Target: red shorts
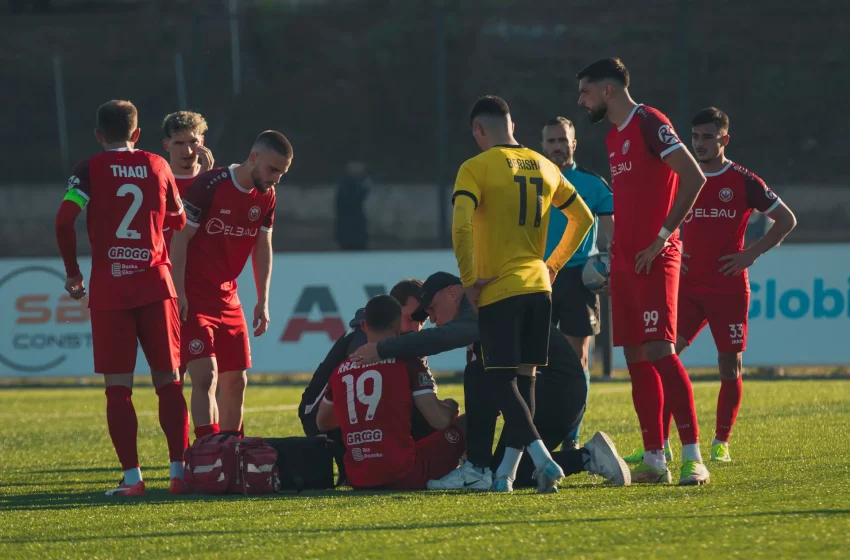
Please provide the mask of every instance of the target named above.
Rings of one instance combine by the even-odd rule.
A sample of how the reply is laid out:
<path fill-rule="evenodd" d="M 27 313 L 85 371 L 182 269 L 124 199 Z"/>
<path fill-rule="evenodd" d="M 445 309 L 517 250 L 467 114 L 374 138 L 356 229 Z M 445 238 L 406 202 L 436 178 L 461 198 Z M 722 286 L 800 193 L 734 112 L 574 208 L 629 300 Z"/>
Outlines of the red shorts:
<path fill-rule="evenodd" d="M 138 342 L 140 343 L 152 372 L 171 372 L 178 368 L 180 361 L 180 321 L 176 297 L 139 307 L 123 310 L 90 310 L 95 372 L 101 374 L 133 374 L 135 369 Z"/>
<path fill-rule="evenodd" d="M 610 275 L 613 340 L 614 346 L 637 346 L 647 341 L 658 340 L 676 342 L 677 299 L 681 261 L 681 253 L 674 248 L 662 252 L 652 262 L 650 274 L 643 273 L 639 275 L 634 272 L 634 268 L 628 268 L 612 265 Z"/>
<path fill-rule="evenodd" d="M 218 372 L 247 370 L 251 367 L 251 356 L 248 330 L 242 307 L 218 309 L 202 308 L 195 307 L 190 304 L 187 319 L 182 328 L 182 357 L 184 365 L 195 359 L 216 357 Z"/>
<path fill-rule="evenodd" d="M 678 333 L 690 345 L 707 323 L 710 328 L 718 351 L 735 353 L 744 351 L 746 347 L 750 293 L 745 291 L 734 294 L 702 294 L 681 290 L 679 296 Z"/>
<path fill-rule="evenodd" d="M 441 478 L 456 468 L 465 451 L 465 439 L 463 433 L 453 425 L 444 431 L 438 431 L 422 439 L 415 442 L 416 455 L 414 464 L 410 471 L 402 478 L 380 488 L 391 490 L 419 490 L 426 489 L 428 481 Z"/>

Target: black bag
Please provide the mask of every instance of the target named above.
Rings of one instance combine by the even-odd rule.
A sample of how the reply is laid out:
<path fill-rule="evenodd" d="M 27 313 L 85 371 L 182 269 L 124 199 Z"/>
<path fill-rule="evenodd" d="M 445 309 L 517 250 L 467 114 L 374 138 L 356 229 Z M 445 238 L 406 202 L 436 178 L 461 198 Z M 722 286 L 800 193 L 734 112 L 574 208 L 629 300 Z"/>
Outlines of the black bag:
<path fill-rule="evenodd" d="M 334 460 L 333 443 L 325 437 L 289 437 L 285 438 L 264 438 L 265 442 L 278 452 L 277 465 L 279 472 L 281 490 L 293 490 L 297 492 L 309 489 L 330 489 L 335 487 L 333 468 Z"/>

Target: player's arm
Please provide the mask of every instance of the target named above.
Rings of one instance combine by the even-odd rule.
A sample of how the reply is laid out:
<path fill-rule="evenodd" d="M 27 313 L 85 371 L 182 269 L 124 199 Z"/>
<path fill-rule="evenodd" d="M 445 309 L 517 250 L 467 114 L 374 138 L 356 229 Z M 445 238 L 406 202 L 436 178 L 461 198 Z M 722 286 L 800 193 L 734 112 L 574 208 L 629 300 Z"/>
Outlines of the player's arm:
<path fill-rule="evenodd" d="M 182 230 L 186 224 L 186 216 L 173 173 L 168 165 L 163 162 L 162 171 L 166 184 L 166 213 L 163 225 L 163 230 L 171 229 L 177 231 Z"/>
<path fill-rule="evenodd" d="M 609 215 L 598 215 L 599 223 L 599 233 L 597 245 L 600 250 L 610 252 L 610 248 L 613 240 L 614 226 L 614 218 L 613 213 Z"/>
<path fill-rule="evenodd" d="M 572 185 L 562 175 L 560 182 L 552 200 L 552 204 L 567 216 L 568 221 L 566 228 L 559 243 L 547 260 L 546 265 L 552 274 L 557 274 L 580 246 L 593 224 L 594 219 L 588 207 Z"/>
<path fill-rule="evenodd" d="M 740 252 L 720 257 L 721 265 L 720 271 L 727 275 L 737 275 L 750 266 L 762 255 L 774 247 L 780 244 L 796 225 L 796 218 L 792 211 L 767 187 L 761 179 L 754 176 L 747 179 L 747 199 L 750 207 L 761 211 L 775 221 L 768 231 L 756 242 L 748 248 Z"/>
<path fill-rule="evenodd" d="M 172 265 L 172 275 L 173 281 L 178 298 L 178 303 L 180 315 L 182 320 L 186 320 L 188 308 L 187 303 L 185 287 L 186 255 L 189 243 L 194 236 L 198 232 L 198 227 L 187 221 L 188 226 L 179 231 L 176 231 L 172 239 L 169 255 Z"/>
<path fill-rule="evenodd" d="M 260 336 L 266 332 L 270 321 L 268 303 L 273 260 L 272 239 L 272 229 L 261 228 L 258 234 L 256 243 L 253 250 L 252 263 L 258 300 L 255 308 L 253 325 L 255 329 L 254 336 Z"/>
<path fill-rule="evenodd" d="M 473 171 L 471 162 L 467 161 L 461 167 L 458 173 L 452 197 L 453 205 L 452 228 L 452 241 L 462 283 L 465 288 L 473 286 L 478 279 L 475 274 L 473 264 L 473 228 L 472 221 L 473 215 L 481 200 L 482 194 L 478 181 Z"/>
<path fill-rule="evenodd" d="M 663 161 L 680 177 L 680 184 L 671 209 L 664 223 L 664 230 L 659 235 L 666 234 L 665 241 L 681 224 L 696 200 L 706 180 L 704 175 L 697 163 L 689 151 L 685 149 L 677 149 L 666 156 Z"/>
<path fill-rule="evenodd" d="M 90 190 L 88 166 L 88 162 L 84 161 L 76 166 L 70 178 L 64 199 L 60 205 L 55 221 L 55 232 L 57 243 L 66 271 L 65 288 L 73 299 L 80 299 L 86 295 L 83 279 L 77 259 L 76 233 L 74 226 L 77 217 L 87 205 L 90 198 Z"/>
<path fill-rule="evenodd" d="M 383 340 L 376 345 L 379 358 L 430 356 L 456 349 L 465 347 L 479 340 L 479 333 L 477 319 L 468 307 L 467 313 L 463 313 L 454 319 L 441 326 L 410 333 L 397 337 Z"/>
<path fill-rule="evenodd" d="M 610 252 L 610 248 L 613 241 L 614 229 L 613 193 L 609 185 L 602 178 L 598 178 L 598 182 L 597 187 L 598 195 L 596 203 L 593 208 L 594 214 L 598 217 L 599 223 L 599 233 L 597 245 L 600 250 Z"/>
<path fill-rule="evenodd" d="M 333 404 L 332 400 L 329 401 L 327 391 L 325 397 L 323 397 L 318 409 L 316 420 L 316 424 L 319 431 L 326 432 L 336 429 L 340 427 L 339 423 L 335 416 Z"/>
<path fill-rule="evenodd" d="M 457 416 L 459 409 L 457 402 L 451 399 L 440 401 L 437 397 L 436 384 L 426 362 L 421 358 L 413 358 L 406 361 L 411 392 L 416 406 L 430 426 L 438 430 L 443 430 L 449 427 Z"/>

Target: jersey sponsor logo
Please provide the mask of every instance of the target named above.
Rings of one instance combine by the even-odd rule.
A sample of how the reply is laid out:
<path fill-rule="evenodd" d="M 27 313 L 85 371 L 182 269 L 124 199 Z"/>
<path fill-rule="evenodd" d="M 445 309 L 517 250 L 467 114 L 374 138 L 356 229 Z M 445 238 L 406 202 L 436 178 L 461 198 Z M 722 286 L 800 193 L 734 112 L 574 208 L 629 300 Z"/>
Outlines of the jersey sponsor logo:
<path fill-rule="evenodd" d="M 362 452 L 359 448 L 355 448 L 351 449 L 352 458 L 357 462 L 362 462 L 364 459 Z"/>
<path fill-rule="evenodd" d="M 257 206 L 252 206 L 249 211 L 249 220 L 254 221 L 258 220 L 260 217 L 261 213 L 261 209 Z"/>
<path fill-rule="evenodd" d="M 733 209 L 701 208 L 692 208 L 689 212 L 685 219 L 685 223 L 690 223 L 695 218 L 725 218 L 734 219 L 737 215 L 737 210 Z"/>
<path fill-rule="evenodd" d="M 622 155 L 626 155 L 629 150 L 630 146 L 630 142 L 627 138 L 623 143 L 622 148 Z"/>
<path fill-rule="evenodd" d="M 66 293 L 48 288 L 65 282 L 65 274 L 47 266 L 26 266 L 9 271 L 0 280 L 0 301 L 3 307 L 0 317 L 0 364 L 16 372 L 32 374 L 56 370 L 66 362 L 70 354 L 83 351 L 91 352 L 92 340 L 88 299 L 74 300 Z"/>
<path fill-rule="evenodd" d="M 347 445 L 358 445 L 364 443 L 374 443 L 383 441 L 383 434 L 381 429 L 377 429 L 373 430 L 365 430 L 358 432 L 349 433 L 346 437 Z"/>
<path fill-rule="evenodd" d="M 110 165 L 114 177 L 127 178 L 148 178 L 148 171 L 146 166 L 134 166 L 114 165 Z"/>
<path fill-rule="evenodd" d="M 610 152 L 609 154 L 609 158 L 614 158 L 615 156 L 615 152 Z"/>
<path fill-rule="evenodd" d="M 196 355 L 200 354 L 204 349 L 204 344 L 201 340 L 197 339 L 193 339 L 188 345 L 188 349 L 191 354 Z"/>
<path fill-rule="evenodd" d="M 675 132 L 671 126 L 665 124 L 658 128 L 658 136 L 661 141 L 666 144 L 670 145 L 674 145 L 680 142 Z"/>
<path fill-rule="evenodd" d="M 234 226 L 225 224 L 220 218 L 211 218 L 207 223 L 205 228 L 208 234 L 212 235 L 223 234 L 226 236 L 239 237 L 255 237 L 258 233 L 258 228 L 244 228 L 240 226 Z"/>
<path fill-rule="evenodd" d="M 220 214 L 225 215 L 230 215 L 231 213 L 232 212 L 228 209 L 221 209 Z"/>
<path fill-rule="evenodd" d="M 724 188 L 719 191 L 719 197 L 721 201 L 726 203 L 730 202 L 733 198 L 733 193 L 732 189 L 728 188 Z"/>
<path fill-rule="evenodd" d="M 111 247 L 108 252 L 108 258 L 115 260 L 129 260 L 146 262 L 150 260 L 151 256 L 149 249 L 124 247 Z"/>
<path fill-rule="evenodd" d="M 445 437 L 448 442 L 454 444 L 459 442 L 460 436 L 458 432 L 454 429 L 446 429 L 445 432 Z"/>
<path fill-rule="evenodd" d="M 73 175 L 71 175 L 68 180 L 68 183 L 66 188 L 66 192 L 79 186 L 80 182 L 80 180 L 77 176 Z"/>
<path fill-rule="evenodd" d="M 612 178 L 627 171 L 632 171 L 632 161 L 627 161 L 629 162 L 620 163 L 616 166 L 612 165 L 611 170 Z"/>

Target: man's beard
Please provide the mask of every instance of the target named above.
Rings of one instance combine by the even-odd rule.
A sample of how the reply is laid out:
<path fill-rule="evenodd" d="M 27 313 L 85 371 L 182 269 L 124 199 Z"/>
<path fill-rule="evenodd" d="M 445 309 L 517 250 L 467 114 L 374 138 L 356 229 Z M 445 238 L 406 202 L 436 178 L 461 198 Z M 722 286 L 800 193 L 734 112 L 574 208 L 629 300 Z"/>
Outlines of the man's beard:
<path fill-rule="evenodd" d="M 602 106 L 597 109 L 593 111 L 589 112 L 589 118 L 591 123 L 595 124 L 603 120 L 607 116 L 607 112 L 608 106 L 603 104 Z"/>
<path fill-rule="evenodd" d="M 544 155 L 546 155 L 548 159 L 557 165 L 561 166 L 565 164 L 569 160 L 568 155 L 564 152 L 559 151 L 553 152 Z"/>
<path fill-rule="evenodd" d="M 253 169 L 251 173 L 252 182 L 255 189 L 261 193 L 265 193 L 269 190 L 262 182 L 256 169 Z"/>

